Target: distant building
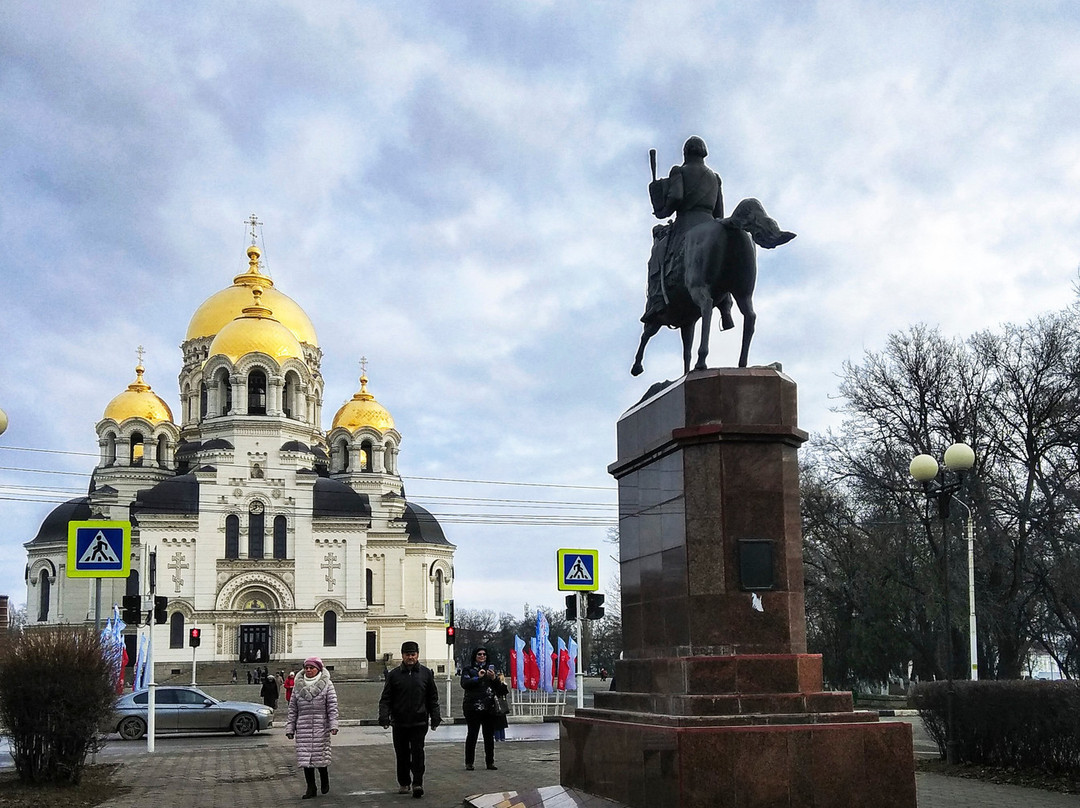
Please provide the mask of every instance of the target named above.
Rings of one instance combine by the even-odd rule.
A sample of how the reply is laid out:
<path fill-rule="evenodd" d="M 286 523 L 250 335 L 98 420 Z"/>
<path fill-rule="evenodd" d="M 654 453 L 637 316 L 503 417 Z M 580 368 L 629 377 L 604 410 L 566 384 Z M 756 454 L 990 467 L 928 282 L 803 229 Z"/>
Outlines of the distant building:
<path fill-rule="evenodd" d="M 103 578 L 102 610 L 147 590 L 148 551 L 156 551 L 157 593 L 168 597 L 168 624 L 155 628 L 154 659 L 167 669 L 191 660 L 187 628 L 202 627 L 199 662 L 281 663 L 280 668 L 316 654 L 340 672 L 382 674 L 384 653 L 397 658 L 402 640 L 417 639 L 428 665 L 444 669 L 443 602 L 451 597 L 454 548 L 431 513 L 407 500 L 397 466 L 402 439 L 389 412 L 369 392 L 366 372 L 360 376 L 360 390 L 337 410 L 328 433 L 321 428 L 323 401 L 322 352 L 309 316 L 261 270 L 259 247 L 247 249 L 249 268 L 195 309 L 182 345 L 179 419 L 145 381 L 141 355 L 133 381 L 108 404 L 96 428 L 101 453 L 86 494 L 55 507 L 26 545 L 28 624 L 81 623 L 94 620 L 94 579 L 65 576 L 68 522 L 100 518 L 133 522 L 130 578 Z"/>

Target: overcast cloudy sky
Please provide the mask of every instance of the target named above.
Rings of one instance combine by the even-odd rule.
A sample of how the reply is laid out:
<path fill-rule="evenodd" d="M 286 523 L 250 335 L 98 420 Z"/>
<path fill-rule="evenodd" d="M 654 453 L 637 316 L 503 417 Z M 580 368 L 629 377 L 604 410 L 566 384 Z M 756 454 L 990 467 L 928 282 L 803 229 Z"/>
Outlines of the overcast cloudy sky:
<path fill-rule="evenodd" d="M 84 493 L 97 453 L 94 426 L 110 399 L 132 382 L 136 346 L 146 346 L 146 381 L 178 411 L 179 346 L 194 308 L 245 268 L 246 216 L 259 215 L 269 273 L 313 319 L 325 357 L 325 422 L 356 391 L 360 355 L 369 357 L 370 391 L 391 411 L 404 438 L 400 463 L 409 496 L 439 515 L 457 553 L 457 605 L 520 613 L 523 603 L 556 605 L 555 552 L 560 547 L 600 547 L 602 579 L 612 570 L 605 528 L 615 524 L 614 421 L 655 381 L 681 375 L 679 339 L 667 331 L 653 339 L 642 378 L 628 376 L 639 333 L 650 231 L 648 148 L 656 147 L 665 172 L 691 133 L 705 137 L 729 207 L 755 195 L 797 240 L 759 256 L 758 327 L 750 363 L 780 362 L 800 387 L 801 425 L 813 434 L 838 423 L 831 409 L 841 363 L 882 346 L 889 333 L 921 320 L 960 336 L 1070 303 L 1080 257 L 1080 7 L 1075 2 L 792 2 L 788 3 L 470 2 L 55 3 L 8 0 L 0 6 L 0 292 L 4 304 L 0 399 L 11 425 L 0 441 L 0 592 L 25 602 L 23 546 L 55 503 Z M 713 339 L 712 366 L 735 364 L 738 336 L 731 331 Z"/>

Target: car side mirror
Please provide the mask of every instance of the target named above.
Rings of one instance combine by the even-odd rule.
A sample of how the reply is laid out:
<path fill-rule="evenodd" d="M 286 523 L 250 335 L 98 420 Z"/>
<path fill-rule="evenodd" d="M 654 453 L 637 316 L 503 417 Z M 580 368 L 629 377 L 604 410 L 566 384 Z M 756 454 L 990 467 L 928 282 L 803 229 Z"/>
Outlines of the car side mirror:
<path fill-rule="evenodd" d="M 209 699 L 205 699 L 203 703 L 204 707 L 208 707 L 213 706 L 214 702 Z"/>

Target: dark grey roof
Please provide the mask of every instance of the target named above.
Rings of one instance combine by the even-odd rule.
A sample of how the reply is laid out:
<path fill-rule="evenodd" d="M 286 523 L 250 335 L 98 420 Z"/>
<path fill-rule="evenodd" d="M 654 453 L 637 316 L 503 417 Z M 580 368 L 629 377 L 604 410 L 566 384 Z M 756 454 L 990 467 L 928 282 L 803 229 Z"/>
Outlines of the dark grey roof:
<path fill-rule="evenodd" d="M 316 446 L 312 447 L 312 451 L 315 456 L 321 459 L 329 459 L 327 454 L 323 448 Z"/>
<path fill-rule="evenodd" d="M 405 523 L 405 527 L 409 543 L 416 543 L 450 545 L 449 541 L 445 538 L 442 528 L 434 516 L 421 506 L 411 503 L 407 503 L 402 518 Z"/>
<path fill-rule="evenodd" d="M 363 518 L 371 518 L 371 509 L 368 495 L 359 493 L 344 483 L 328 478 L 320 478 L 314 482 L 312 517 L 340 518 L 344 517 Z"/>
<path fill-rule="evenodd" d="M 199 483 L 193 472 L 167 479 L 149 489 L 140 490 L 131 506 L 131 511 L 134 516 L 150 513 L 177 514 L 199 514 Z"/>
<path fill-rule="evenodd" d="M 182 443 L 176 448 L 176 456 L 197 452 L 201 448 L 202 444 L 200 441 L 195 441 L 191 442 L 186 442 Z"/>
<path fill-rule="evenodd" d="M 91 519 L 92 515 L 88 497 L 80 497 L 61 504 L 52 510 L 42 523 L 32 543 L 43 543 L 57 541 L 68 542 L 68 523 L 72 521 L 86 521 Z"/>
<path fill-rule="evenodd" d="M 280 447 L 280 451 L 286 451 L 310 453 L 312 448 L 300 441 L 294 440 L 285 443 Z"/>
<path fill-rule="evenodd" d="M 215 438 L 202 444 L 201 450 L 205 450 L 234 449 L 234 446 L 227 440 L 220 438 Z"/>
<path fill-rule="evenodd" d="M 313 475 L 317 476 L 317 472 L 312 469 L 302 468 L 304 469 L 300 469 L 295 472 L 299 475 Z"/>

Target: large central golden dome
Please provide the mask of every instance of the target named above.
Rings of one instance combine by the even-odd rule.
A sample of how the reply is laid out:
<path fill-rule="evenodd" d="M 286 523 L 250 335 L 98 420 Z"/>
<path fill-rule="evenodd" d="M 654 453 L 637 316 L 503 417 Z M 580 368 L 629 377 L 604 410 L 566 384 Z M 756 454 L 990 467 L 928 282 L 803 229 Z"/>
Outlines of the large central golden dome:
<path fill-rule="evenodd" d="M 253 288 L 260 288 L 263 294 L 262 304 L 272 310 L 275 318 L 291 332 L 298 341 L 314 347 L 318 346 L 316 332 L 310 320 L 302 308 L 289 297 L 276 289 L 272 279 L 259 270 L 261 252 L 257 246 L 253 245 L 248 248 L 249 266 L 247 272 L 234 276 L 233 285 L 213 294 L 197 309 L 190 321 L 185 340 L 215 336 L 228 324 L 243 313 L 244 308 L 251 305 L 251 293 Z"/>
<path fill-rule="evenodd" d="M 172 422 L 173 417 L 169 406 L 153 392 L 150 386 L 143 381 L 143 374 L 145 370 L 140 361 L 136 368 L 136 378 L 125 390 L 111 400 L 105 409 L 103 419 L 112 419 L 118 423 L 132 417 L 144 418 L 154 424 L 165 422 Z"/>
<path fill-rule="evenodd" d="M 263 289 L 256 286 L 248 291 L 255 301 L 243 308 L 240 315 L 220 329 L 210 345 L 208 356 L 225 355 L 234 363 L 242 356 L 251 353 L 265 353 L 279 362 L 289 358 L 303 359 L 303 353 L 299 342 L 293 332 L 273 316 L 272 310 L 262 304 Z"/>

